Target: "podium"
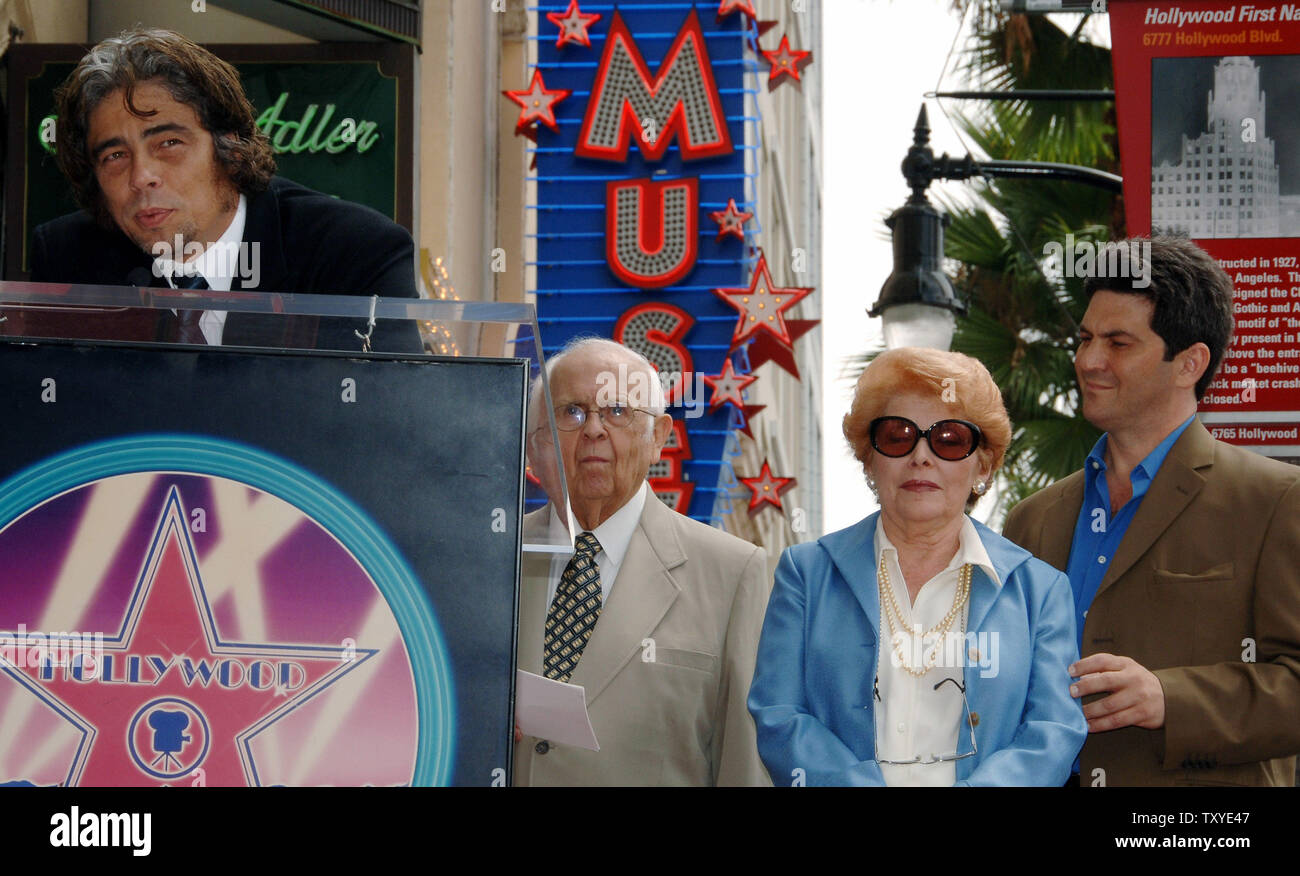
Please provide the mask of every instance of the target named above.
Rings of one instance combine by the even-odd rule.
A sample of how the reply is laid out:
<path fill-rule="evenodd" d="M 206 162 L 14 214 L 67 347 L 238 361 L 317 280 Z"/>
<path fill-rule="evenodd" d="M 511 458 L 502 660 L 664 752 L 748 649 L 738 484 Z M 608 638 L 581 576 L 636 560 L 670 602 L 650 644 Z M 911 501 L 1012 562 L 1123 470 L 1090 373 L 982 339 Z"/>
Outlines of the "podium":
<path fill-rule="evenodd" d="M 517 598 L 520 563 L 525 415 L 530 375 L 542 362 L 531 305 L 334 296 L 180 292 L 176 290 L 0 283 L 0 395 L 4 420 L 0 482 L 0 785 L 505 785 L 510 782 Z M 313 350 L 191 345 L 150 341 L 145 330 L 178 309 L 254 314 L 265 323 L 309 317 L 375 330 L 371 339 L 419 331 L 447 356 L 352 349 Z"/>

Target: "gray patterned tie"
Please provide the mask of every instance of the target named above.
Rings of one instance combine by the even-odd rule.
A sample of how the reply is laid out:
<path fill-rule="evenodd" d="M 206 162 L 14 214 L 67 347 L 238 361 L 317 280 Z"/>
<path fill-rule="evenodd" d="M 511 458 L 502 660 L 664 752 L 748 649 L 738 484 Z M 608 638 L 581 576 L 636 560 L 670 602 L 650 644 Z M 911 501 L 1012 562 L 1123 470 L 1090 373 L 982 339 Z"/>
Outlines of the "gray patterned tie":
<path fill-rule="evenodd" d="M 575 541 L 576 552 L 565 568 L 547 615 L 545 630 L 543 669 L 546 677 L 566 683 L 573 673 L 597 622 L 602 606 L 602 591 L 598 566 L 595 559 L 602 547 L 592 532 L 582 532 Z"/>

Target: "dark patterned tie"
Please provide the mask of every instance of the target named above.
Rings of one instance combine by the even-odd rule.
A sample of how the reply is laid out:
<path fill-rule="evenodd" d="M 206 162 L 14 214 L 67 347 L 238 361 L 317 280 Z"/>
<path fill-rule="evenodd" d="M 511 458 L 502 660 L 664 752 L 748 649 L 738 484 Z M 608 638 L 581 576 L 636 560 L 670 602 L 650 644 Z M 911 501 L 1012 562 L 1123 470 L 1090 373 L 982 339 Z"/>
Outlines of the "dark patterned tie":
<path fill-rule="evenodd" d="M 573 673 L 597 622 L 602 606 L 602 591 L 598 566 L 595 559 L 602 547 L 592 532 L 583 532 L 575 541 L 576 552 L 565 568 L 547 615 L 545 630 L 543 669 L 546 677 L 566 683 Z"/>
<path fill-rule="evenodd" d="M 185 344 L 198 345 L 207 345 L 207 340 L 200 327 L 199 323 L 204 311 L 200 310 L 178 310 L 179 324 L 178 341 Z M 195 274 L 191 276 L 182 276 L 174 278 L 177 289 L 194 289 L 201 290 L 209 288 L 207 281 L 201 274 Z"/>

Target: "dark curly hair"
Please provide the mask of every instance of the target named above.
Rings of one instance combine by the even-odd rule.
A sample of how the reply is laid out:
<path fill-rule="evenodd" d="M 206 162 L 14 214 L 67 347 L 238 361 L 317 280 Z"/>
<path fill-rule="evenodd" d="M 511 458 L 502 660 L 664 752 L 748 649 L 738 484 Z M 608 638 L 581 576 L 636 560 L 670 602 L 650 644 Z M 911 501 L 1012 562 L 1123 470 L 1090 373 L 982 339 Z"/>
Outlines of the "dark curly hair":
<path fill-rule="evenodd" d="M 91 49 L 55 93 L 58 117 L 56 135 L 58 165 L 71 184 L 77 202 L 107 228 L 114 225 L 104 203 L 87 144 L 89 117 L 102 100 L 122 88 L 128 110 L 141 118 L 153 113 L 139 111 L 133 100 L 135 86 L 157 79 L 176 101 L 193 107 L 203 127 L 213 136 L 215 157 L 239 192 L 252 195 L 265 190 L 276 168 L 271 142 L 255 125 L 254 112 L 234 67 L 178 33 L 159 29 L 136 29 L 105 40 Z"/>

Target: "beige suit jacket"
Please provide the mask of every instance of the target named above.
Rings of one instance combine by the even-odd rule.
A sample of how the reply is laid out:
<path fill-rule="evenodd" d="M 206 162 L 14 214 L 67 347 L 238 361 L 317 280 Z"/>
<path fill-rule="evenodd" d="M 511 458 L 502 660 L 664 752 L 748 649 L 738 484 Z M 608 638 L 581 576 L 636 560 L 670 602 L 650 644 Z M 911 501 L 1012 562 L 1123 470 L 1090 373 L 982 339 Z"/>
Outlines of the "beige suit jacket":
<path fill-rule="evenodd" d="M 1107 652 L 1132 658 L 1158 676 L 1165 695 L 1165 726 L 1155 731 L 1132 727 L 1089 735 L 1081 753 L 1081 785 L 1294 785 L 1296 753 L 1300 751 L 1300 469 L 1215 440 L 1197 420 L 1175 442 L 1139 507 L 1085 617 L 1081 654 Z M 1076 521 L 1083 503 L 1085 478 L 1081 470 L 1037 493 L 1013 508 L 1003 534 L 1055 567 L 1066 571 Z"/>
<path fill-rule="evenodd" d="M 585 687 L 589 713 L 601 751 L 589 751 L 526 736 L 515 747 L 513 779 L 516 785 L 749 785 L 770 784 L 757 752 L 754 723 L 745 705 L 771 583 L 764 550 L 672 511 L 650 494 L 613 586 L 571 682 Z M 541 674 L 550 556 L 527 554 L 524 559 L 519 608 L 518 668 Z M 545 532 L 549 507 L 525 516 L 525 538 Z"/>

